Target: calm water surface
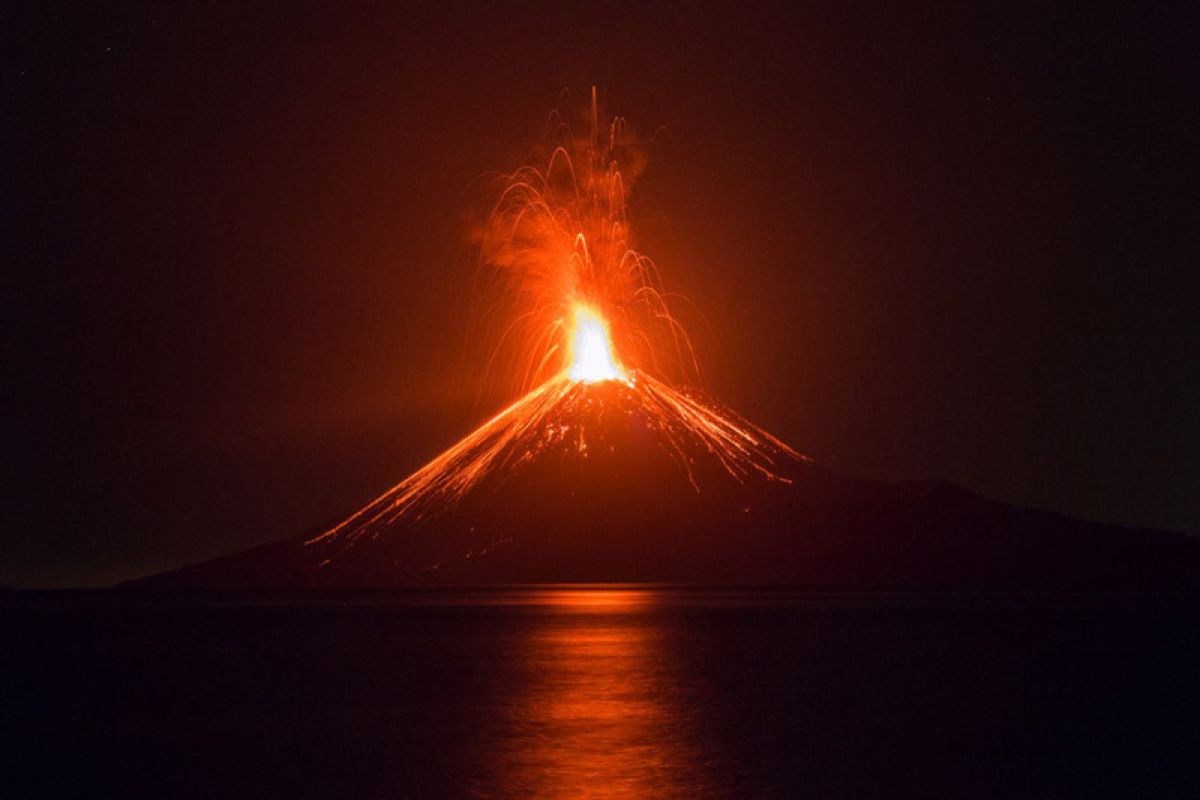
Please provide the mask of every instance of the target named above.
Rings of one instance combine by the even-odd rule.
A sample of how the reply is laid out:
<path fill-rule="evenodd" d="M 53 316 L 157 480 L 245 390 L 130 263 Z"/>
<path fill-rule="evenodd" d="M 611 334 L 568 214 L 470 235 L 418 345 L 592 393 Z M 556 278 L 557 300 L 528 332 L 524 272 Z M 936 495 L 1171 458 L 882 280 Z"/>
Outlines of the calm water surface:
<path fill-rule="evenodd" d="M 3 763 L 10 796 L 643 798 L 648 797 L 1194 797 L 1199 783 L 1200 616 L 1194 602 L 1100 597 L 977 597 L 706 591 L 636 587 L 502 589 L 498 590 L 145 597 L 99 593 L 0 595 Z"/>

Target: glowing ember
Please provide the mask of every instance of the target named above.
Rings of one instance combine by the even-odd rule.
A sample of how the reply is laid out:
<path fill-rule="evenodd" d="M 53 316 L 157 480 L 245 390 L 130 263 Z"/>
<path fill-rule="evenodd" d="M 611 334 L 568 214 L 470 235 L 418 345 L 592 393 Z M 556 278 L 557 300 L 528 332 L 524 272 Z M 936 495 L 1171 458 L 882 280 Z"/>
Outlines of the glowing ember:
<path fill-rule="evenodd" d="M 567 374 L 573 380 L 591 383 L 609 380 L 627 380 L 615 357 L 607 323 L 599 314 L 589 307 L 580 305 L 575 308 L 573 330 L 571 335 L 570 358 Z"/>

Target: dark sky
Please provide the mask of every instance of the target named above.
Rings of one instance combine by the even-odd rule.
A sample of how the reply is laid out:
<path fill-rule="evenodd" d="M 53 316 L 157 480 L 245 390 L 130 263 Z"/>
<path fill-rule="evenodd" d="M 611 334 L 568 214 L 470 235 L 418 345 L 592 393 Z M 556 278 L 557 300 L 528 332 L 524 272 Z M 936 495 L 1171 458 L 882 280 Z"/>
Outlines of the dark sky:
<path fill-rule="evenodd" d="M 712 392 L 817 460 L 856 476 L 891 479 L 939 476 L 993 497 L 1106 521 L 1200 531 L 1200 155 L 1200 35 L 1187 6 L 1108 13 L 1048 11 L 1042 4 L 877 12 L 834 3 L 784 11 L 747 3 L 624 11 L 615 5 L 532 4 L 519 11 L 441 2 L 425 12 L 390 2 L 356 7 L 244 4 L 8 4 L 0 14 L 4 263 L 4 492 L 0 515 L 0 583 L 28 586 L 99 585 L 296 533 L 345 515 L 468 431 L 488 410 L 464 354 L 492 346 L 465 335 L 471 261 L 465 237 L 471 182 L 486 170 L 515 168 L 538 145 L 549 110 L 597 84 L 607 105 L 657 142 L 633 199 L 634 219 L 669 288 L 687 295 L 704 314 L 687 317 Z"/>

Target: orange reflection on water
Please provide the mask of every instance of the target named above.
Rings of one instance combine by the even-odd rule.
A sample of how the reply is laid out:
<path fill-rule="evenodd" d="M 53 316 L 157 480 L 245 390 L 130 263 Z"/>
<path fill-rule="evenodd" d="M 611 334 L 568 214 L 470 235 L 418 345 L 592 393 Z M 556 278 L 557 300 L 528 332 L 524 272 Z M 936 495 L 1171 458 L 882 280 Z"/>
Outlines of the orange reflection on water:
<path fill-rule="evenodd" d="M 535 594 L 536 603 L 558 612 L 579 613 L 630 613 L 648 608 L 658 602 L 656 595 L 650 591 L 638 589 L 580 587 L 582 588 L 549 588 L 540 590 Z"/>
<path fill-rule="evenodd" d="M 549 611 L 544 624 L 535 626 L 521 648 L 523 681 L 508 708 L 506 746 L 497 755 L 498 796 L 552 798 L 604 797 L 608 798 L 691 797 L 706 794 L 687 710 L 672 701 L 679 689 L 662 627 L 653 621 L 654 594 L 645 591 L 569 589 L 539 592 L 539 603 Z"/>

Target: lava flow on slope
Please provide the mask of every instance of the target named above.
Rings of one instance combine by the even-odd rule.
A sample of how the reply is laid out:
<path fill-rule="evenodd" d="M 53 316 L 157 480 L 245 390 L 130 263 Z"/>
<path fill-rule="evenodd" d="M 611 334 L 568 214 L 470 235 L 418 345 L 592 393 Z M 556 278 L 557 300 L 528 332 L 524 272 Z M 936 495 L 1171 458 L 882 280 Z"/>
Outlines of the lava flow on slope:
<path fill-rule="evenodd" d="M 466 571 L 479 580 L 511 580 L 514 568 L 523 580 L 628 580 L 631 573 L 658 580 L 688 561 L 689 538 L 727 515 L 749 516 L 758 497 L 776 495 L 803 475 L 824 474 L 786 445 L 732 412 L 700 396 L 678 391 L 651 377 L 637 374 L 588 382 L 563 374 L 544 383 L 350 518 L 304 543 L 306 548 L 321 555 L 315 580 L 342 583 L 338 576 L 346 567 L 355 580 L 379 567 L 381 580 L 400 572 L 412 580 L 437 580 Z M 662 540 L 662 559 L 647 560 L 638 556 L 652 539 Z"/>

